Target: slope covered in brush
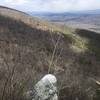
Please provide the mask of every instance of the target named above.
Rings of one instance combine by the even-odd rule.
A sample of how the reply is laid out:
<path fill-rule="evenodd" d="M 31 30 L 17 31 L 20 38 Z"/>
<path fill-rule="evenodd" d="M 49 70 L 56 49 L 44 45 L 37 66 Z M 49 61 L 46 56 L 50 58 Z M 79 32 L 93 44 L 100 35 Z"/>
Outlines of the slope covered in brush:
<path fill-rule="evenodd" d="M 48 73 L 51 73 L 57 76 L 58 82 L 59 96 L 60 100 L 74 100 L 77 98 L 80 100 L 90 100 L 94 97 L 95 91 L 97 88 L 97 84 L 96 86 L 95 81 L 99 81 L 100 79 L 100 44 L 99 46 L 100 40 L 100 35 L 97 33 L 86 30 L 82 30 L 80 29 L 76 30 L 72 30 L 62 26 L 61 27 L 57 27 L 57 31 L 53 25 L 53 31 L 48 29 L 44 31 L 44 28 L 40 27 L 39 29 L 38 25 L 34 27 L 35 23 L 34 18 L 30 19 L 33 20 L 27 24 L 27 18 L 31 18 L 31 17 L 27 15 L 23 15 L 22 19 L 15 18 L 14 14 L 12 13 L 21 13 L 19 16 L 23 14 L 23 13 L 15 11 L 10 9 L 10 13 L 6 14 L 1 14 L 0 17 L 0 94 L 0 99 L 3 100 L 24 100 L 23 94 L 28 90 L 32 88 L 37 81 L 38 80 L 43 76 Z M 48 28 L 49 28 L 50 23 L 47 27 Z M 41 25 L 43 24 L 40 21 Z M 24 19 L 25 16 L 26 19 Z M 60 31 L 63 30 L 62 32 Z M 44 23 L 43 26 L 44 27 Z"/>
<path fill-rule="evenodd" d="M 11 18 L 17 20 L 21 21 L 25 23 L 34 28 L 36 28 L 44 30 L 52 30 L 57 28 L 59 31 L 59 27 L 58 29 L 55 25 L 51 24 L 44 20 L 44 21 L 36 17 L 29 16 L 28 14 L 21 11 L 20 11 L 13 9 L 1 6 L 0 7 L 0 15 L 3 15 Z"/>

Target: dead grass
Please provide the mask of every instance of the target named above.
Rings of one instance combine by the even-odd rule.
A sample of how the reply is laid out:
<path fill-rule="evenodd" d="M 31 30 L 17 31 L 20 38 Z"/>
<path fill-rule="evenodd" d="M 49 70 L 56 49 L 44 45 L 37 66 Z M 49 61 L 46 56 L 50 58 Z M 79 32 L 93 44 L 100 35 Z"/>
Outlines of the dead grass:
<path fill-rule="evenodd" d="M 82 36 L 84 35 L 84 31 L 78 31 L 74 33 L 72 31 L 68 30 L 64 27 L 66 30 L 63 30 L 63 28 L 58 32 L 58 31 L 59 30 L 55 29 L 53 31 L 35 28 L 32 27 L 28 24 L 26 24 L 21 21 L 15 20 L 11 18 L 0 16 L 0 94 L 0 100 L 24 100 L 23 95 L 25 92 L 32 88 L 37 81 L 43 76 L 48 73 L 48 69 L 49 69 L 49 73 L 54 73 L 59 81 L 57 86 L 62 88 L 59 89 L 60 99 L 61 100 L 77 100 L 75 99 L 82 100 L 93 100 L 93 96 L 96 88 L 96 86 L 90 79 L 90 77 L 94 78 L 99 79 L 100 75 L 100 69 L 99 67 L 100 63 L 97 59 L 98 53 L 94 52 L 90 53 L 95 46 L 99 53 L 99 43 L 95 45 L 97 42 L 97 38 L 92 38 L 88 36 Z M 81 49 L 84 49 L 84 52 L 74 52 L 72 48 L 69 47 L 74 46 Z M 62 33 L 61 31 L 62 29 L 63 31 Z M 52 62 L 51 64 L 49 63 Z M 99 37 L 98 40 L 99 41 Z"/>

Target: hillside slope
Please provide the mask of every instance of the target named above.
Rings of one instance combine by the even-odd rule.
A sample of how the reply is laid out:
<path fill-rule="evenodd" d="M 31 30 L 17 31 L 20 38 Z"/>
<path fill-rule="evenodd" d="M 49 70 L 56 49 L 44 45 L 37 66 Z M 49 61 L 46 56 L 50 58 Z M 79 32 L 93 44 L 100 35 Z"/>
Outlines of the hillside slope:
<path fill-rule="evenodd" d="M 58 28 L 54 25 L 53 24 L 49 24 L 48 22 L 44 20 L 44 21 L 36 17 L 29 16 L 28 14 L 20 11 L 18 11 L 14 9 L 9 8 L 1 6 L 0 7 L 0 15 L 6 16 L 16 20 L 22 21 L 23 22 L 34 28 L 36 28 L 44 30 L 53 30 L 54 29 L 59 30 L 59 28 Z"/>
<path fill-rule="evenodd" d="M 78 30 L 74 30 L 68 29 L 65 27 L 60 30 L 65 30 L 63 31 L 56 31 L 54 28 L 54 31 L 46 30 L 43 29 L 38 27 L 38 25 L 34 27 L 32 26 L 35 24 L 34 20 L 36 19 L 32 18 L 31 22 L 27 23 L 27 19 L 31 17 L 27 15 L 23 15 L 23 13 L 13 10 L 9 9 L 10 10 L 8 14 L 5 11 L 5 14 L 0 14 L 0 94 L 0 100 L 25 100 L 24 96 L 23 98 L 23 93 L 24 93 L 28 90 L 33 88 L 34 84 L 43 76 L 48 73 L 51 73 L 57 76 L 58 82 L 59 96 L 59 100 L 77 100 L 75 99 L 82 100 L 92 100 L 94 96 L 95 92 L 98 88 L 95 82 L 100 80 L 100 35 L 95 32 L 80 29 Z M 17 15 L 19 16 L 23 16 L 21 20 L 19 20 L 18 16 L 16 19 L 14 13 L 22 13 Z M 5 7 L 4 10 L 6 9 Z"/>

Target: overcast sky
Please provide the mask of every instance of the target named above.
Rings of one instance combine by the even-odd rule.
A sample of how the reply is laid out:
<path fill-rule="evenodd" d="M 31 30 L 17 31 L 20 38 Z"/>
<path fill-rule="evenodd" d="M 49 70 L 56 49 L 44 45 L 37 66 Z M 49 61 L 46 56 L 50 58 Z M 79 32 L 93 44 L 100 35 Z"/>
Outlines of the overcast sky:
<path fill-rule="evenodd" d="M 24 12 L 31 11 L 29 12 L 34 11 L 39 11 L 39 12 L 41 11 L 46 12 L 44 11 L 48 12 L 46 11 L 51 12 L 61 12 L 72 11 L 85 10 L 89 10 L 100 9 L 100 0 L 0 0 L 0 5 L 2 5 L 14 8 L 19 10 L 26 11 Z"/>

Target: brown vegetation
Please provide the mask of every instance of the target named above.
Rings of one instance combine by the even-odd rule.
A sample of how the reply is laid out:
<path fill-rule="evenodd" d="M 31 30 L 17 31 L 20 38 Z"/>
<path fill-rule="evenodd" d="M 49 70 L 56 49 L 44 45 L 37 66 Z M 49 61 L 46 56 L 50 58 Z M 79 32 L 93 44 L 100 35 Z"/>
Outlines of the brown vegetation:
<path fill-rule="evenodd" d="M 67 34 L 55 31 L 45 30 L 40 29 L 32 26 L 22 21 L 13 19 L 6 16 L 4 16 L 0 15 L 0 100 L 24 100 L 23 94 L 30 89 L 32 89 L 35 83 L 43 76 L 48 73 L 49 69 L 49 73 L 53 73 L 57 77 L 58 81 L 59 93 L 59 99 L 62 100 L 93 100 L 93 98 L 95 94 L 96 89 L 98 88 L 96 84 L 95 85 L 95 80 L 100 80 L 100 56 L 98 56 L 100 53 L 100 44 L 99 46 L 100 40 L 100 35 L 96 36 L 98 34 L 94 32 L 92 37 L 88 34 L 91 34 L 91 31 L 83 30 L 78 30 L 73 33 L 69 34 Z M 80 44 L 81 40 L 78 40 L 78 42 L 76 42 L 75 37 L 78 36 L 89 41 L 85 45 L 87 49 L 81 48 Z M 74 49 L 70 47 L 74 45 L 76 48 L 80 49 L 80 52 L 76 52 L 75 49 Z M 34 25 L 34 20 L 33 23 Z"/>

